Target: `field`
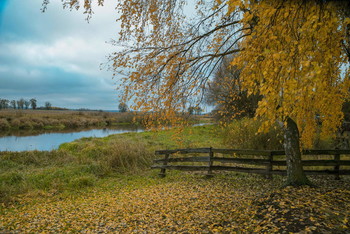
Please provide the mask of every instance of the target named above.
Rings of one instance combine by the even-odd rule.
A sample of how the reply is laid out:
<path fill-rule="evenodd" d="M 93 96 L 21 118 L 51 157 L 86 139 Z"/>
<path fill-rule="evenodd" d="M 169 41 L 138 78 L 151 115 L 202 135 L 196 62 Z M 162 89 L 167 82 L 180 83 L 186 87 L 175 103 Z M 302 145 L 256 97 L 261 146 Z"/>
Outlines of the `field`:
<path fill-rule="evenodd" d="M 111 126 L 121 124 L 131 124 L 135 115 L 129 112 L 121 113 L 94 111 L 79 111 L 57 110 L 16 110 L 9 109 L 5 110 L 0 110 L 0 130 L 4 131 L 7 130 L 15 130 L 22 129 L 26 130 L 37 129 L 56 129 L 56 130 L 81 128 L 94 126 L 95 127 Z"/>
<path fill-rule="evenodd" d="M 214 125 L 188 128 L 174 136 L 177 130 L 171 130 L 155 132 L 131 133 L 111 136 L 104 138 L 85 138 L 71 143 L 63 144 L 58 150 L 47 152 L 0 153 L 0 193 L 2 205 L 0 209 L 0 232 L 103 232 L 120 232 L 124 233 L 139 232 L 164 233 L 174 232 L 189 233 L 276 232 L 328 232 L 345 233 L 349 231 L 350 201 L 350 177 L 343 176 L 341 181 L 336 181 L 331 177 L 311 177 L 312 182 L 318 187 L 282 188 L 284 177 L 275 176 L 271 181 L 261 176 L 235 173 L 217 173 L 214 178 L 207 179 L 201 174 L 169 171 L 166 178 L 158 178 L 159 170 L 153 171 L 149 169 L 155 156 L 153 150 L 193 147 L 224 147 L 223 130 Z"/>

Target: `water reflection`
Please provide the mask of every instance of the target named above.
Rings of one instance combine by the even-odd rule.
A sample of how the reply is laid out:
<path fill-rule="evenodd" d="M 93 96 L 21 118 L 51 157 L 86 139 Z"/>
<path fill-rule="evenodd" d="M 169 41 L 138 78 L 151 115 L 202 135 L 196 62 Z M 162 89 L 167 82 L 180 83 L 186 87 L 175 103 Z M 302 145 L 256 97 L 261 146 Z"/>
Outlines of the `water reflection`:
<path fill-rule="evenodd" d="M 27 151 L 34 150 L 47 151 L 52 150 L 58 148 L 60 144 L 73 141 L 85 137 L 103 137 L 114 134 L 118 134 L 128 132 L 139 132 L 144 130 L 140 127 L 134 126 L 119 126 L 115 128 L 87 129 L 76 131 L 63 131 L 57 132 L 45 131 L 29 132 L 31 131 L 23 132 L 10 132 L 11 135 L 0 137 L 0 151 Z M 26 136 L 22 134 L 31 134 Z"/>

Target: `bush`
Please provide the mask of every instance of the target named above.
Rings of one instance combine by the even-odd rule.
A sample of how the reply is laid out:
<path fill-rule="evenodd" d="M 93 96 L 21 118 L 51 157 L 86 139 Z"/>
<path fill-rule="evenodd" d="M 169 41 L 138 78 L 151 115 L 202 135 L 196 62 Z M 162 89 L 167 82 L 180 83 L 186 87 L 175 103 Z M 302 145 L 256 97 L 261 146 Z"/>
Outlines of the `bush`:
<path fill-rule="evenodd" d="M 20 128 L 21 129 L 32 129 L 33 127 L 32 122 L 29 120 L 23 120 L 25 121 L 21 121 Z"/>
<path fill-rule="evenodd" d="M 114 143 L 111 147 L 111 152 L 104 155 L 107 156 L 106 161 L 110 167 L 114 170 L 123 171 L 127 171 L 140 169 L 145 168 L 150 166 L 154 157 L 154 154 L 148 150 L 144 144 L 134 142 L 126 140 L 121 140 Z"/>
<path fill-rule="evenodd" d="M 0 119 L 0 130 L 6 130 L 10 128 L 10 126 L 7 120 L 5 119 Z"/>
<path fill-rule="evenodd" d="M 12 129 L 13 128 L 18 129 L 20 127 L 21 123 L 19 119 L 13 119 L 11 122 Z"/>
<path fill-rule="evenodd" d="M 244 149 L 267 150 L 279 150 L 283 149 L 283 136 L 282 131 L 277 125 L 275 128 L 271 128 L 269 132 L 265 133 L 258 133 L 258 130 L 261 125 L 261 121 L 256 120 L 247 118 L 244 118 L 239 120 L 235 120 L 223 129 L 222 131 L 224 143 L 227 147 L 237 149 Z"/>

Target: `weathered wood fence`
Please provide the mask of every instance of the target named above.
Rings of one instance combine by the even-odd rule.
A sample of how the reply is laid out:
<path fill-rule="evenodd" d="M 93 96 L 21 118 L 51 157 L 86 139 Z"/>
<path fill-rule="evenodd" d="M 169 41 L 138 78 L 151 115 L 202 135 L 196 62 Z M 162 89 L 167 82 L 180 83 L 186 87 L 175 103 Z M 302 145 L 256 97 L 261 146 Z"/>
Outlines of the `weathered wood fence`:
<path fill-rule="evenodd" d="M 206 171 L 208 177 L 213 176 L 213 171 L 231 171 L 262 174 L 266 175 L 270 178 L 275 174 L 282 175 L 286 175 L 286 160 L 284 151 L 254 150 L 220 149 L 208 148 L 198 148 L 194 149 L 161 150 L 155 151 L 156 155 L 164 155 L 164 158 L 155 160 L 152 169 L 160 169 L 160 176 L 163 177 L 166 175 L 166 170 L 201 171 Z M 304 150 L 302 162 L 306 174 L 319 175 L 335 175 L 335 179 L 340 179 L 340 175 L 350 175 L 350 150 Z M 183 155 L 188 155 L 187 157 Z"/>

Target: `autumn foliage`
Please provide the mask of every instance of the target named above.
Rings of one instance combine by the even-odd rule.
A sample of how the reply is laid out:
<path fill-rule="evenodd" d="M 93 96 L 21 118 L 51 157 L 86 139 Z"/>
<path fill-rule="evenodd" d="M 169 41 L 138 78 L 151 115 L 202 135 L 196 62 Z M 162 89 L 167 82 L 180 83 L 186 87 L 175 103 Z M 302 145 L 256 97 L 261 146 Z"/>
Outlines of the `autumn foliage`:
<path fill-rule="evenodd" d="M 298 185 L 309 184 L 301 165 L 300 147 L 305 148 L 310 147 L 319 127 L 323 136 L 333 135 L 343 120 L 342 106 L 348 97 L 350 85 L 349 80 L 350 44 L 350 5 L 348 1 L 322 1 L 316 0 L 306 1 L 264 0 L 260 1 L 238 0 L 195 1 L 194 15 L 183 10 L 190 1 L 156 0 L 132 0 L 118 2 L 119 19 L 121 26 L 118 39 L 114 42 L 120 49 L 109 57 L 116 77 L 121 77 L 124 101 L 131 100 L 136 104 L 132 108 L 150 113 L 148 126 L 169 126 L 184 125 L 183 115 L 178 114 L 185 111 L 188 106 L 197 106 L 202 99 L 205 86 L 220 63 L 225 56 L 236 54 L 231 64 L 241 71 L 240 78 L 243 90 L 250 94 L 263 96 L 256 111 L 256 117 L 264 119 L 260 131 L 266 131 L 277 122 L 284 128 L 284 144 L 287 157 L 287 165 L 288 184 Z M 84 1 L 85 12 L 91 17 L 92 11 L 91 1 Z M 80 0 L 72 0 L 63 4 L 78 8 Z M 99 0 L 97 4 L 102 5 L 104 1 Z"/>
<path fill-rule="evenodd" d="M 298 125 L 304 147 L 311 147 L 319 123 L 322 122 L 322 136 L 328 136 L 335 133 L 343 118 L 342 105 L 349 95 L 349 63 L 343 43 L 347 40 L 347 28 L 350 23 L 350 18 L 345 18 L 338 5 L 332 1 L 321 4 L 316 1 L 262 1 L 255 4 L 251 4 L 243 16 L 242 23 L 247 29 L 245 39 L 240 42 L 240 47 L 245 49 L 231 63 L 242 69 L 241 76 L 243 86 L 251 93 L 260 93 L 263 97 L 257 109 L 257 116 L 265 118 L 264 128 L 274 125 L 278 121 L 285 122 L 287 117 L 292 118 Z M 231 11 L 238 7 L 247 8 L 247 4 L 240 1 L 229 1 Z"/>
<path fill-rule="evenodd" d="M 327 136 L 335 132 L 343 117 L 341 109 L 343 103 L 348 98 L 350 41 L 349 37 L 350 23 L 349 12 L 350 7 L 347 1 L 298 1 L 268 0 L 260 1 L 236 0 L 196 1 L 191 13 L 184 11 L 191 3 L 187 1 L 133 0 L 129 1 L 118 1 L 117 6 L 121 27 L 118 39 L 113 42 L 121 48 L 109 57 L 116 77 L 124 76 L 121 83 L 124 100 L 133 100 L 135 104 L 131 108 L 152 112 L 150 123 L 157 121 L 167 124 L 183 124 L 178 112 L 184 112 L 189 105 L 194 106 L 201 101 L 205 86 L 225 56 L 235 54 L 232 64 L 241 70 L 240 81 L 244 90 L 251 94 L 258 94 L 263 96 L 256 113 L 256 117 L 262 117 L 265 121 L 261 129 L 263 131 L 277 122 L 286 123 L 288 117 L 296 122 L 300 132 L 303 147 L 311 147 L 318 123 L 322 123 L 322 135 Z M 83 1 L 74 0 L 66 2 L 65 6 L 73 8 L 84 7 L 86 13 L 91 17 L 92 11 L 91 1 Z M 99 0 L 98 4 L 103 5 L 104 0 Z M 45 0 L 44 8 L 49 1 Z"/>

